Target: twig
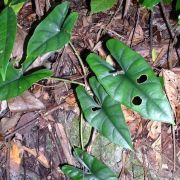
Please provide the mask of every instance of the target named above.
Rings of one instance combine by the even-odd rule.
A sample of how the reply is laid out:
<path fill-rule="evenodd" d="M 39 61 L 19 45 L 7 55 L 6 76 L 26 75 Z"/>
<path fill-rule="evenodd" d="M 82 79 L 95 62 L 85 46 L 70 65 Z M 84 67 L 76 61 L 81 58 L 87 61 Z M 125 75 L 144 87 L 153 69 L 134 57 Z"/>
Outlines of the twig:
<path fill-rule="evenodd" d="M 58 145 L 56 140 L 57 138 L 56 139 L 55 134 L 53 130 L 52 131 L 52 127 L 50 123 L 48 125 L 49 135 L 50 135 L 53 142 L 57 151 L 59 161 L 62 163 L 63 161 L 62 156 L 63 158 L 63 156 Z"/>
<path fill-rule="evenodd" d="M 139 17 L 140 9 L 141 8 L 137 7 L 136 18 L 135 26 L 134 27 L 132 36 L 131 41 L 130 47 L 132 47 L 133 39 L 136 29 L 137 25 L 139 21 Z"/>
<path fill-rule="evenodd" d="M 32 124 L 36 124 L 34 123 L 38 120 L 39 114 L 35 114 L 37 115 L 33 118 L 35 119 L 33 119 L 24 125 L 16 129 L 12 132 L 8 134 L 6 134 L 4 138 L 6 142 L 6 140 L 7 140 L 16 134 L 16 133 L 25 128 Z"/>
<path fill-rule="evenodd" d="M 55 126 L 56 133 L 58 138 L 59 138 L 62 148 L 62 150 L 66 158 L 68 164 L 73 165 L 75 166 L 75 162 L 72 155 L 71 151 L 71 147 L 67 136 L 64 128 L 62 124 L 60 123 L 56 123 Z"/>
<path fill-rule="evenodd" d="M 11 142 L 9 138 L 8 140 L 8 144 L 7 151 L 7 155 L 6 168 L 6 179 L 8 180 L 12 179 L 10 177 L 10 153 L 11 143 L 10 145 Z"/>
<path fill-rule="evenodd" d="M 107 28 L 111 23 L 116 16 L 119 11 L 121 6 L 123 2 L 123 0 L 121 0 L 117 2 L 119 2 L 119 3 L 118 7 L 115 12 L 111 17 L 109 21 L 105 27 L 104 29 L 108 29 Z M 104 30 L 103 31 L 104 33 Z"/>
<path fill-rule="evenodd" d="M 65 79 L 63 78 L 55 77 L 51 77 L 49 78 L 45 78 L 51 80 L 56 80 L 65 82 L 69 83 L 76 84 L 83 86 L 85 86 L 85 84 L 72 80 Z"/>
<path fill-rule="evenodd" d="M 169 33 L 172 40 L 173 41 L 175 37 L 175 36 L 172 30 L 171 26 L 169 22 L 169 20 L 165 13 L 165 8 L 162 0 L 160 2 L 160 6 L 162 14 L 163 17 L 167 27 Z M 175 47 L 175 49 L 178 59 L 180 59 L 180 56 L 178 51 Z"/>
<path fill-rule="evenodd" d="M 64 109 L 62 107 L 64 103 L 63 101 L 62 103 L 57 106 L 56 106 L 49 110 L 43 115 L 46 116 L 47 116 L 51 114 L 55 111 L 59 109 Z"/>
<path fill-rule="evenodd" d="M 170 24 L 168 18 L 165 13 L 165 8 L 163 3 L 162 0 L 160 0 L 160 5 L 162 13 L 162 15 L 166 24 L 168 31 L 170 35 L 171 39 L 174 39 L 174 34 L 172 30 L 170 29 L 172 29 Z"/>
<path fill-rule="evenodd" d="M 150 57 L 152 57 L 152 53 L 153 41 L 153 11 L 150 11 Z"/>
<path fill-rule="evenodd" d="M 120 172 L 119 177 L 118 179 L 121 180 L 124 173 L 126 161 L 126 157 L 127 157 L 126 151 L 123 150 L 122 153 L 122 161 L 121 159 L 122 163 L 122 167 Z"/>
<path fill-rule="evenodd" d="M 84 77 L 85 87 L 87 87 L 87 80 L 86 79 L 87 75 L 85 67 L 81 58 L 79 54 L 72 43 L 70 41 L 69 43 L 70 47 L 71 47 L 78 59 L 83 71 Z M 82 85 L 81 83 L 80 85 Z"/>
<path fill-rule="evenodd" d="M 131 2 L 131 0 L 126 0 L 125 4 L 125 8 L 123 17 L 125 17 L 127 15 Z"/>
<path fill-rule="evenodd" d="M 81 112 L 80 119 L 80 141 L 81 149 L 84 150 L 83 136 L 83 131 L 82 133 L 83 129 L 83 116 Z"/>
<path fill-rule="evenodd" d="M 92 129 L 91 135 L 88 142 L 88 143 L 86 147 L 88 153 L 91 153 L 92 149 L 92 147 L 95 141 L 98 134 L 97 130 L 93 128 Z"/>
<path fill-rule="evenodd" d="M 119 11 L 121 6 L 123 2 L 123 0 L 120 0 L 120 3 L 118 0 L 119 4 L 118 7 L 111 17 L 107 24 L 106 24 L 104 28 L 103 27 L 100 29 L 98 33 L 99 35 L 96 40 L 96 41 L 98 44 L 101 34 L 103 34 L 107 31 L 109 31 L 108 28 L 108 27 L 111 23 Z"/>
<path fill-rule="evenodd" d="M 173 170 L 174 174 L 176 170 L 176 148 L 175 135 L 175 129 L 173 124 L 172 126 L 172 131 L 173 145 Z"/>

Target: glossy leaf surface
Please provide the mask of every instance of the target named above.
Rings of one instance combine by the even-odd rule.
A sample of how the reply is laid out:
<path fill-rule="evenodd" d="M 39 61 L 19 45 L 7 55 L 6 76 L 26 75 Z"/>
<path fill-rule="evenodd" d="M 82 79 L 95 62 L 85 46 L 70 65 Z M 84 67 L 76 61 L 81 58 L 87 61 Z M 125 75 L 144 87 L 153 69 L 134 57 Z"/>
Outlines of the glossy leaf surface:
<path fill-rule="evenodd" d="M 107 92 L 112 98 L 126 106 L 140 113 L 143 117 L 148 119 L 170 123 L 174 124 L 174 119 L 170 105 L 163 91 L 161 84 L 159 80 L 155 75 L 149 64 L 147 63 L 145 59 L 138 54 L 127 46 L 121 42 L 117 40 L 112 39 L 107 42 L 107 46 L 112 55 L 122 69 L 122 71 L 118 71 L 95 54 L 91 54 L 87 57 L 87 61 L 93 71 L 96 75 L 99 81 L 103 86 Z"/>
<path fill-rule="evenodd" d="M 96 13 L 100 12 L 105 11 L 113 7 L 114 4 L 117 3 L 117 0 L 91 0 L 91 11 L 92 13 Z"/>
<path fill-rule="evenodd" d="M 0 72 L 3 80 L 5 80 L 7 68 L 8 66 L 10 57 L 13 47 L 16 35 L 16 27 L 17 23 L 16 20 L 16 16 L 12 9 L 13 8 L 7 7 L 1 12 L 0 17 L 0 23 L 1 21 L 0 30 Z"/>
<path fill-rule="evenodd" d="M 97 179 L 92 173 L 88 172 L 83 172 L 82 170 L 70 165 L 65 165 L 62 167 L 62 171 L 68 176 L 72 178 L 72 180 L 79 180 L 81 179 L 88 180 L 92 179 L 97 180 Z"/>
<path fill-rule="evenodd" d="M 180 0 L 177 0 L 176 5 L 176 11 L 179 11 L 180 9 Z"/>
<path fill-rule="evenodd" d="M 5 100 L 18 96 L 24 92 L 26 90 L 32 86 L 32 84 L 46 77 L 48 77 L 52 75 L 52 72 L 49 70 L 45 69 L 39 70 L 27 75 L 23 75 L 21 71 L 13 68 L 10 63 L 7 70 L 7 76 L 5 81 L 3 81 L 0 77 L 0 90 L 1 88 L 0 95 L 0 100 Z"/>
<path fill-rule="evenodd" d="M 27 0 L 12 0 L 9 6 L 13 9 L 16 14 L 17 14 Z"/>
<path fill-rule="evenodd" d="M 143 3 L 141 4 L 148 9 L 152 10 L 154 6 L 155 6 L 161 1 L 159 0 L 142 0 L 139 2 Z"/>
<path fill-rule="evenodd" d="M 68 1 L 63 3 L 55 7 L 53 11 L 39 24 L 35 30 L 33 35 L 30 40 L 28 44 L 27 51 L 27 58 L 24 63 L 24 69 L 25 69 L 33 62 L 35 58 L 44 54 L 51 51 L 55 51 L 62 48 L 69 42 L 71 35 L 72 30 L 77 19 L 78 15 L 76 12 L 72 13 L 66 18 L 68 11 L 69 5 Z"/>
<path fill-rule="evenodd" d="M 78 98 L 85 117 L 88 122 L 104 136 L 110 140 L 110 141 L 123 147 L 128 149 L 132 149 L 132 145 L 130 133 L 126 124 L 125 121 L 121 108 L 120 103 L 114 100 L 108 95 L 104 89 L 100 84 L 95 77 L 91 77 L 93 78 L 90 78 L 90 85 L 96 97 L 97 101 L 94 100 L 85 90 L 82 86 L 79 86 L 76 91 L 77 93 Z"/>
<path fill-rule="evenodd" d="M 65 174 L 68 175 L 74 179 L 78 180 L 79 177 L 83 177 L 84 174 L 85 179 L 91 180 L 90 179 L 98 180 L 102 180 L 106 179 L 111 180 L 118 180 L 117 176 L 104 164 L 96 158 L 93 156 L 84 151 L 79 148 L 76 148 L 75 150 L 75 154 L 79 160 L 82 164 L 83 165 L 87 168 L 88 172 L 84 173 L 84 172 L 71 166 L 64 166 L 62 169 Z M 82 175 L 80 174 L 83 173 Z"/>

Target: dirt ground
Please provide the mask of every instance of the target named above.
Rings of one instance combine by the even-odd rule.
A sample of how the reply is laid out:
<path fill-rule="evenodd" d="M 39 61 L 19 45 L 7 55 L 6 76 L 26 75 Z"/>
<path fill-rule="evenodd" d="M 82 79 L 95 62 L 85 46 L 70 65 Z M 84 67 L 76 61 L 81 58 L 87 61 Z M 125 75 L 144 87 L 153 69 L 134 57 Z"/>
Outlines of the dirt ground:
<path fill-rule="evenodd" d="M 112 37 L 120 40 L 142 55 L 150 64 L 158 76 L 163 76 L 165 80 L 165 91 L 170 101 L 176 116 L 176 127 L 166 124 L 143 119 L 140 115 L 122 106 L 131 134 L 134 147 L 134 152 L 130 152 L 110 143 L 100 135 L 96 135 L 88 147 L 92 154 L 99 158 L 118 174 L 120 179 L 134 179 L 139 180 L 143 179 L 162 180 L 180 179 L 180 87 L 180 61 L 177 59 L 180 54 L 179 46 L 180 28 L 176 22 L 176 17 L 171 6 L 162 4 L 155 7 L 154 11 L 151 13 L 139 6 L 136 0 L 131 1 L 128 5 L 124 2 L 119 1 L 113 8 L 105 12 L 94 14 L 90 14 L 88 1 L 83 0 L 70 0 L 70 10 L 78 12 L 79 17 L 74 29 L 71 40 L 75 50 L 69 44 L 57 52 L 48 54 L 46 58 L 37 60 L 35 66 L 43 65 L 52 69 L 55 76 L 80 82 L 83 82 L 85 78 L 79 62 L 76 53 L 78 53 L 82 59 L 89 77 L 91 73 L 85 61 L 87 55 L 91 52 L 95 52 L 105 59 L 109 56 L 104 45 L 107 39 Z M 75 92 L 76 84 L 53 80 L 43 80 L 34 84 L 29 91 L 18 97 L 10 100 L 0 102 L 1 107 L 0 116 L 0 179 L 27 179 L 31 180 L 40 179 L 70 179 L 64 175 L 60 169 L 62 165 L 68 163 L 79 166 L 76 160 L 71 153 L 72 148 L 80 145 L 80 110 Z M 23 56 L 23 49 L 37 24 L 47 15 L 50 10 L 62 1 L 58 0 L 38 0 L 38 4 L 29 0 L 23 7 L 18 14 L 18 30 L 15 44 L 12 56 L 17 60 Z M 88 143 L 91 137 L 91 128 L 87 122 L 83 121 L 83 134 L 84 144 Z M 152 59 L 152 51 L 156 51 L 157 57 Z M 171 27 L 169 31 L 167 24 Z"/>

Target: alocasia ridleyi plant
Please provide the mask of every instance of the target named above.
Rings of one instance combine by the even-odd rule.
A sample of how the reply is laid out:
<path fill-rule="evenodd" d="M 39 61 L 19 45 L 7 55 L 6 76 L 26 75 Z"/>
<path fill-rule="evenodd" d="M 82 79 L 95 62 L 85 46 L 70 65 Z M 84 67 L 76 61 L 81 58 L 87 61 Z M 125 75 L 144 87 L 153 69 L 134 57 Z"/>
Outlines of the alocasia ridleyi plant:
<path fill-rule="evenodd" d="M 53 75 L 53 71 L 46 69 L 42 69 L 31 72 L 26 70 L 33 62 L 37 57 L 42 55 L 48 52 L 55 51 L 65 46 L 69 41 L 71 37 L 71 33 L 78 16 L 77 12 L 74 12 L 67 16 L 69 7 L 69 2 L 64 2 L 54 8 L 52 12 L 38 25 L 28 43 L 27 52 L 27 56 L 24 62 L 21 64 L 22 68 L 18 69 L 14 68 L 12 63 L 10 57 L 14 43 L 16 34 L 16 25 L 17 27 L 16 15 L 11 7 L 7 7 L 1 12 L 0 17 L 1 26 L 0 27 L 0 75 L 0 100 L 4 100 L 12 98 L 20 95 L 26 90 L 31 87 L 33 83 L 42 79 Z"/>

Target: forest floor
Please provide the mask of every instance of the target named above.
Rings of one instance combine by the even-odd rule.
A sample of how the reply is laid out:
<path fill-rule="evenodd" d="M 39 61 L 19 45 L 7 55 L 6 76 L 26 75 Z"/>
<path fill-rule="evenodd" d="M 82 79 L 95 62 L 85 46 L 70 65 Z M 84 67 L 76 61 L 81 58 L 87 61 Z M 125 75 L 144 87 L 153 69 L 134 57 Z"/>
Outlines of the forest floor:
<path fill-rule="evenodd" d="M 78 12 L 79 17 L 72 35 L 71 41 L 77 52 L 68 45 L 58 52 L 49 54 L 47 58 L 37 60 L 35 66 L 44 65 L 52 69 L 56 77 L 83 82 L 84 78 L 83 72 L 79 63 L 76 53 L 80 55 L 86 67 L 86 71 L 90 74 L 85 60 L 87 55 L 91 52 L 96 52 L 104 59 L 109 57 L 104 44 L 110 37 L 118 39 L 122 41 L 144 57 L 149 63 L 158 76 L 163 76 L 166 94 L 170 101 L 176 117 L 176 126 L 173 127 L 168 124 L 143 119 L 140 115 L 124 107 L 123 110 L 127 124 L 130 130 L 134 148 L 134 152 L 130 152 L 110 143 L 100 135 L 94 133 L 93 139 L 88 147 L 89 152 L 101 160 L 119 175 L 119 179 L 135 179 L 139 180 L 144 179 L 163 179 L 161 180 L 179 179 L 180 175 L 180 62 L 178 59 L 179 50 L 173 47 L 178 45 L 180 39 L 172 37 L 177 37 L 180 30 L 173 16 L 173 10 L 171 5 L 165 6 L 156 6 L 152 13 L 138 6 L 137 1 L 132 1 L 128 7 L 123 3 L 120 7 L 119 3 L 109 10 L 105 12 L 94 14 L 89 14 L 89 8 L 85 0 L 70 0 L 70 10 Z M 30 90 L 18 97 L 7 101 L 1 101 L 0 142 L 0 179 L 70 179 L 64 175 L 60 169 L 61 165 L 68 163 L 76 165 L 77 163 L 72 154 L 71 149 L 76 146 L 80 146 L 80 111 L 75 91 L 77 85 L 66 82 L 51 80 L 43 80 L 33 85 Z M 23 47 L 39 21 L 47 15 L 49 8 L 51 9 L 62 1 L 50 1 L 48 6 L 46 0 L 39 0 L 39 6 L 29 1 L 26 3 L 18 14 L 18 31 L 12 56 L 17 59 L 21 58 L 23 54 Z M 91 128 L 86 121 L 83 121 L 83 142 L 86 146 L 91 137 Z M 167 22 L 172 27 L 170 33 L 167 27 Z M 157 55 L 152 58 L 152 51 Z"/>

